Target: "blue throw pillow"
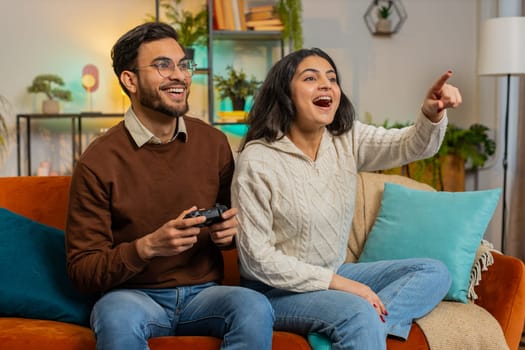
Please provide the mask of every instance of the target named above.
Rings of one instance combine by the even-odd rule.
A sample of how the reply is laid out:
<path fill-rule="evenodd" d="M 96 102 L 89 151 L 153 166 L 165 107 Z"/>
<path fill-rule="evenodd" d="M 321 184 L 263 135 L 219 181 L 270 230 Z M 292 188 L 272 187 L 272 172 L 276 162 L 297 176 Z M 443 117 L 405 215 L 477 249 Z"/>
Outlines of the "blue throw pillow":
<path fill-rule="evenodd" d="M 82 325 L 89 325 L 89 317 L 95 297 L 82 294 L 75 289 L 67 274 L 66 267 L 64 232 L 58 229 L 34 221 L 0 207 L 0 315 L 6 317 L 19 317 L 60 321 Z"/>
<path fill-rule="evenodd" d="M 315 333 L 308 333 L 307 338 L 308 342 L 312 350 L 331 350 L 332 346 L 331 341 L 325 336 L 321 334 Z"/>
<path fill-rule="evenodd" d="M 411 189 L 397 184 L 385 183 L 384 191 L 378 216 L 365 243 L 359 262 L 422 257 L 438 259 L 448 267 L 453 281 L 445 300 L 466 302 L 471 270 L 477 249 L 498 202 L 500 195 L 500 189 L 465 192 L 435 192 Z"/>

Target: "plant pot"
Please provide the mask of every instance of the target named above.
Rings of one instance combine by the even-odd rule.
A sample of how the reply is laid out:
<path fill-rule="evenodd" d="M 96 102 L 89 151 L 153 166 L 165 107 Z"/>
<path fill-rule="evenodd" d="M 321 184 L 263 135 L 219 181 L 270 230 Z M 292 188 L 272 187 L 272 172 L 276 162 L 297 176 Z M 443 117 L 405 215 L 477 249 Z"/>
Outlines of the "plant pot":
<path fill-rule="evenodd" d="M 388 34 L 392 32 L 392 23 L 390 19 L 379 18 L 376 24 L 376 33 L 383 34 Z"/>
<path fill-rule="evenodd" d="M 443 188 L 444 191 L 456 192 L 460 192 L 465 191 L 465 161 L 462 157 L 452 154 L 450 154 L 443 157 L 441 169 L 442 170 Z"/>
<path fill-rule="evenodd" d="M 185 55 L 187 59 L 194 60 L 195 50 L 193 47 L 185 47 Z"/>
<path fill-rule="evenodd" d="M 44 100 L 42 104 L 42 112 L 45 114 L 58 114 L 60 109 L 59 102 L 56 100 Z"/>
<path fill-rule="evenodd" d="M 230 96 L 232 103 L 233 110 L 238 111 L 244 111 L 246 102 L 246 100 L 245 98 Z"/>

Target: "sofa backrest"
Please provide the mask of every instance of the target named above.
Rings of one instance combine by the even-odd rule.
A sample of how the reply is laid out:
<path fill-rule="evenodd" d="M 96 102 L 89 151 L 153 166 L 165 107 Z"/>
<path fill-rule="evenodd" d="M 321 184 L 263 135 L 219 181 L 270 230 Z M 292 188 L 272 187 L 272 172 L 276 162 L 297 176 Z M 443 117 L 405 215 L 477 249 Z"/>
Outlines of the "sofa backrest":
<path fill-rule="evenodd" d="M 353 220 L 347 247 L 347 253 L 346 262 L 353 262 L 357 261 L 363 249 L 365 242 L 379 212 L 385 182 L 393 183 L 416 189 L 434 191 L 436 190 L 429 185 L 425 184 L 404 176 L 387 174 L 362 172 L 358 174 L 356 184 L 356 201 Z"/>
<path fill-rule="evenodd" d="M 61 229 L 65 228 L 70 177 L 64 176 L 35 177 L 30 176 L 23 176 L 19 177 L 0 177 L 0 206 L 37 221 Z M 357 261 L 362 250 L 367 237 L 379 211 L 385 181 L 391 182 L 417 189 L 434 190 L 431 186 L 424 184 L 403 176 L 372 173 L 358 173 L 356 186 L 357 190 L 354 217 L 347 247 L 347 261 Z M 224 285 L 239 285 L 239 273 L 236 250 L 223 251 L 225 268 Z"/>
<path fill-rule="evenodd" d="M 67 211 L 68 197 L 71 177 L 67 176 L 48 176 L 44 177 L 32 176 L 22 176 L 18 177 L 0 177 L 0 207 L 7 209 L 41 223 L 61 229 L 65 229 Z M 222 251 L 224 257 L 225 273 L 223 283 L 229 285 L 238 285 L 240 278 L 237 260 L 237 255 L 235 250 Z"/>
<path fill-rule="evenodd" d="M 0 177 L 0 206 L 36 221 L 61 229 L 65 229 L 68 197 L 70 181 L 70 177 L 66 176 L 54 176 L 44 177 L 23 176 L 19 177 Z"/>

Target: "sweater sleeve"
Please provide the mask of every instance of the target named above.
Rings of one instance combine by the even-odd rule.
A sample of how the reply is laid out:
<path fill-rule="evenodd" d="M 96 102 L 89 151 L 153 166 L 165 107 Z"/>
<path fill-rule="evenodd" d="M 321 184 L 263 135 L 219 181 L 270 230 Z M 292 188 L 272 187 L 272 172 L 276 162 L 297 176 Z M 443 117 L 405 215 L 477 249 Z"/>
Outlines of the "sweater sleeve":
<path fill-rule="evenodd" d="M 279 188 L 271 170 L 276 164 L 268 164 L 272 161 L 262 161 L 259 153 L 246 150 L 239 157 L 232 187 L 232 200 L 234 205 L 240 209 L 237 217 L 239 222 L 239 231 L 237 235 L 237 246 L 239 255 L 241 275 L 246 278 L 259 281 L 276 288 L 298 292 L 322 290 L 328 289 L 333 273 L 330 269 L 307 263 L 290 254 L 286 254 L 277 247 L 278 238 L 275 233 L 273 212 L 272 197 Z"/>
<path fill-rule="evenodd" d="M 352 138 L 354 154 L 358 171 L 372 171 L 388 169 L 433 156 L 439 149 L 444 137 L 446 131 L 448 120 L 446 115 L 437 123 L 433 123 L 420 112 L 414 125 L 399 129 L 387 129 L 357 122 L 355 124 L 348 136 Z"/>
<path fill-rule="evenodd" d="M 113 248 L 113 237 L 111 229 L 111 218 L 109 198 L 109 192 L 89 169 L 80 162 L 75 168 L 71 183 L 66 231 L 66 245 L 68 273 L 71 279 L 78 288 L 86 292 L 103 292 L 123 283 L 144 269 L 148 263 L 140 258 L 134 242 L 123 243 Z"/>

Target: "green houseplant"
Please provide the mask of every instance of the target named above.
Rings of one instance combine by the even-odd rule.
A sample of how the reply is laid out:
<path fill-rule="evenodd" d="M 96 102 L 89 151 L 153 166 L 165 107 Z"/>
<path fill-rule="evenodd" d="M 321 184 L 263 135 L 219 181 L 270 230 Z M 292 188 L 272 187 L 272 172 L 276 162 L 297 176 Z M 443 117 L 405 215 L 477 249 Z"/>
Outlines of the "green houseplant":
<path fill-rule="evenodd" d="M 261 83 L 252 75 L 250 79 L 248 79 L 246 73 L 241 70 L 236 70 L 230 65 L 226 67 L 227 74 L 224 76 L 218 75 L 214 75 L 215 87 L 219 93 L 219 96 L 223 99 L 229 98 L 231 100 L 234 110 L 244 110 L 246 99 L 251 96 L 255 95 Z"/>
<path fill-rule="evenodd" d="M 8 143 L 8 132 L 6 122 L 4 117 L 0 111 L 0 161 L 2 161 L 7 151 Z"/>
<path fill-rule="evenodd" d="M 208 12 L 205 4 L 200 11 L 194 13 L 188 10 L 183 9 L 181 4 L 182 0 L 161 0 L 160 5 L 163 9 L 163 13 L 166 19 L 166 22 L 174 27 L 178 35 L 178 41 L 186 50 L 186 54 L 188 58 L 193 59 L 194 51 L 194 46 L 207 44 L 208 27 Z M 149 16 L 148 20 L 152 21 L 156 20 L 153 16 Z"/>
<path fill-rule="evenodd" d="M 9 131 L 6 120 L 8 115 L 11 115 L 13 111 L 9 102 L 3 95 L 0 95 L 0 168 L 8 152 Z"/>
<path fill-rule="evenodd" d="M 403 167 L 386 171 L 389 173 L 400 173 L 420 181 L 426 182 L 438 190 L 457 191 L 464 190 L 464 179 L 466 170 L 476 170 L 484 165 L 487 160 L 495 153 L 496 147 L 495 141 L 488 134 L 489 128 L 481 124 L 474 124 L 467 128 L 461 128 L 452 124 L 448 124 L 441 147 L 433 157 L 415 162 Z M 387 120 L 383 125 L 386 128 L 396 127 L 397 128 L 410 125 L 412 123 L 398 123 L 390 125 Z"/>
<path fill-rule="evenodd" d="M 391 4 L 389 5 L 384 5 L 379 7 L 378 10 L 378 14 L 379 18 L 386 19 L 388 19 L 391 13 Z"/>
<path fill-rule="evenodd" d="M 44 74 L 34 77 L 32 84 L 26 89 L 30 93 L 44 93 L 48 99 L 43 101 L 43 113 L 58 113 L 59 107 L 58 100 L 67 101 L 72 101 L 72 96 L 71 91 L 59 87 L 64 86 L 64 82 L 62 78 L 55 74 Z"/>
<path fill-rule="evenodd" d="M 276 7 L 277 12 L 284 26 L 282 37 L 284 40 L 288 39 L 292 42 L 294 51 L 303 48 L 302 16 L 302 4 L 301 0 L 280 0 Z"/>

